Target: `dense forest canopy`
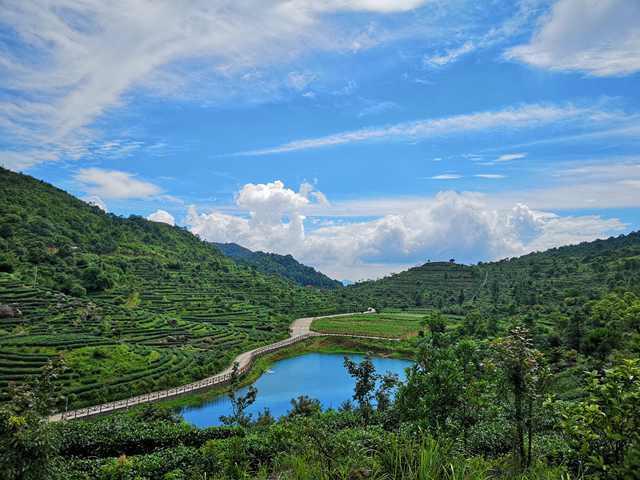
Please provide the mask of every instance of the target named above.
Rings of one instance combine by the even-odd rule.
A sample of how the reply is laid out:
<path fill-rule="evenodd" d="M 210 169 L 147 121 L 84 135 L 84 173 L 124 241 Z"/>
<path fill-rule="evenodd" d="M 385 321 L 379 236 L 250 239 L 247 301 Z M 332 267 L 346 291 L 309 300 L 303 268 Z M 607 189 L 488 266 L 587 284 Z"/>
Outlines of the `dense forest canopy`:
<path fill-rule="evenodd" d="M 339 288 L 343 286 L 341 282 L 330 278 L 313 268 L 300 263 L 292 255 L 281 255 L 273 253 L 267 253 L 259 251 L 255 252 L 234 243 L 214 243 L 219 250 L 227 256 L 233 259 L 238 263 L 253 267 L 258 271 L 267 274 L 276 274 L 289 279 L 302 286 L 310 286 L 322 288 Z"/>

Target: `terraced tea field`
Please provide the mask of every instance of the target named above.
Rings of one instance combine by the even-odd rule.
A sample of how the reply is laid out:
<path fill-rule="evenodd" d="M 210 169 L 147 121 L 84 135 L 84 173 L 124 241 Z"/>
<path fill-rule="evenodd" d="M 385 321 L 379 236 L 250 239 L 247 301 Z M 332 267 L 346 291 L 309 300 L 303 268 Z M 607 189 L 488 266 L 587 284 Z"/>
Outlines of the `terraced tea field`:
<path fill-rule="evenodd" d="M 23 383 L 39 373 L 47 362 L 62 358 L 68 369 L 59 379 L 63 400 L 70 407 L 92 404 L 177 385 L 208 376 L 226 367 L 236 354 L 286 337 L 291 319 L 304 313 L 334 313 L 335 308 L 314 291 L 301 288 L 295 294 L 285 295 L 279 282 L 269 282 L 245 269 L 227 272 L 187 265 L 177 269 L 164 268 L 158 271 L 157 264 L 132 259 L 127 272 L 136 282 L 136 288 L 118 287 L 80 299 L 42 288 L 25 285 L 9 274 L 0 274 L 0 305 L 10 306 L 15 312 L 0 319 L 0 400 L 6 400 L 10 382 Z"/>
<path fill-rule="evenodd" d="M 418 267 L 412 268 L 399 274 L 395 274 L 376 281 L 361 282 L 346 289 L 351 298 L 357 299 L 368 306 L 372 306 L 379 310 L 383 309 L 412 306 L 419 307 L 428 306 L 440 308 L 445 305 L 458 303 L 461 295 L 465 298 L 470 298 L 476 294 L 483 280 L 478 271 L 468 266 L 444 262 L 430 262 Z"/>

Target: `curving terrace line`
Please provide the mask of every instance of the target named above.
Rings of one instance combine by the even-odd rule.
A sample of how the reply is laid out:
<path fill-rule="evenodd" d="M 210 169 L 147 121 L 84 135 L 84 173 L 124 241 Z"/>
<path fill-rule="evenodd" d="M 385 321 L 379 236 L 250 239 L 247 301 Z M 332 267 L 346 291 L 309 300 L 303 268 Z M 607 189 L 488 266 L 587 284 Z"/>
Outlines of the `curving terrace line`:
<path fill-rule="evenodd" d="M 49 421 L 60 421 L 93 416 L 125 409 L 133 406 L 156 401 L 162 399 L 166 399 L 227 383 L 230 379 L 234 362 L 239 364 L 239 375 L 245 374 L 250 368 L 253 362 L 257 357 L 283 348 L 309 338 L 319 336 L 332 336 L 390 340 L 399 340 L 383 337 L 342 334 L 336 334 L 320 333 L 311 331 L 311 324 L 315 319 L 355 315 L 370 312 L 357 312 L 314 317 L 305 317 L 294 320 L 290 327 L 290 337 L 280 341 L 239 354 L 231 365 L 220 373 L 195 382 L 172 388 L 140 395 L 122 400 L 115 401 L 70 411 L 57 413 L 49 416 Z"/>

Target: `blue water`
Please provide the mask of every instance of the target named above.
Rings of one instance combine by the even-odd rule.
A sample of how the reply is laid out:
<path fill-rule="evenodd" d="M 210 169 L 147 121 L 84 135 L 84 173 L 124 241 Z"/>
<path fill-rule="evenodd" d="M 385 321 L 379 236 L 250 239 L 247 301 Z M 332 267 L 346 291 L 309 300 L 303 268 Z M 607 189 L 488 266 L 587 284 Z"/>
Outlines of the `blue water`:
<path fill-rule="evenodd" d="M 311 353 L 275 362 L 270 368 L 271 373 L 264 373 L 254 384 L 258 391 L 257 399 L 253 405 L 247 409 L 247 413 L 252 413 L 254 418 L 266 408 L 277 418 L 286 414 L 291 409 L 290 399 L 303 395 L 320 400 L 323 409 L 339 407 L 344 401 L 352 398 L 355 380 L 349 376 L 344 367 L 342 354 Z M 220 416 L 231 414 L 231 406 L 228 397 L 220 396 L 197 407 L 188 407 L 182 410 L 181 414 L 186 421 L 199 427 L 221 425 Z M 404 370 L 413 363 L 407 360 L 380 358 L 372 358 L 377 373 L 390 372 L 398 374 L 401 379 L 405 379 Z M 361 361 L 364 356 L 355 354 L 348 356 L 355 361 Z M 241 389 L 241 394 L 245 393 L 246 389 Z"/>

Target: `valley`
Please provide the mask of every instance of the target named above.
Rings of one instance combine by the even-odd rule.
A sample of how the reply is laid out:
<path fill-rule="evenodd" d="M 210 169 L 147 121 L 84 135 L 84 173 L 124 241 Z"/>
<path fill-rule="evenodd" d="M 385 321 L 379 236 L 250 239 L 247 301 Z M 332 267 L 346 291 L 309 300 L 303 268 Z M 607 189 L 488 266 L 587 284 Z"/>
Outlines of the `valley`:
<path fill-rule="evenodd" d="M 0 169 L 0 408 L 7 464 L 26 466 L 43 465 L 60 478 L 172 478 L 204 478 L 204 472 L 218 472 L 221 478 L 241 478 L 296 471 L 289 461 L 300 462 L 301 475 L 286 478 L 334 478 L 341 469 L 353 472 L 365 464 L 386 473 L 381 478 L 420 478 L 402 468 L 427 468 L 426 455 L 440 455 L 435 478 L 457 478 L 441 472 L 471 470 L 481 478 L 489 471 L 504 471 L 502 478 L 582 478 L 572 462 L 586 462 L 587 478 L 613 478 L 636 467 L 627 465 L 636 449 L 640 339 L 640 238 L 639 232 L 486 263 L 431 262 L 376 280 L 328 288 L 301 284 L 289 278 L 223 255 L 216 247 L 179 228 L 135 217 L 123 218 L 108 214 L 34 178 Z M 610 477 L 597 477 L 599 465 L 581 454 L 585 435 L 606 435 L 613 432 L 609 441 L 586 440 L 617 473 Z M 42 463 L 26 460 L 13 445 L 27 446 L 32 441 L 21 435 L 41 435 L 52 442 Z M 402 375 L 385 375 L 380 357 L 397 360 Z M 281 376 L 269 383 L 271 366 L 291 368 L 291 380 Z M 294 271 L 325 281 L 286 256 Z M 607 414 L 582 421 L 594 407 Z M 322 379 L 314 384 L 299 367 Z M 627 453 L 616 458 L 609 448 L 622 448 Z M 625 412 L 625 422 L 612 415 L 617 408 Z M 321 388 L 320 400 L 307 396 Z M 193 412 L 195 426 L 184 421 Z M 608 395 L 610 388 L 625 394 Z M 284 398 L 295 389 L 296 398 Z"/>

